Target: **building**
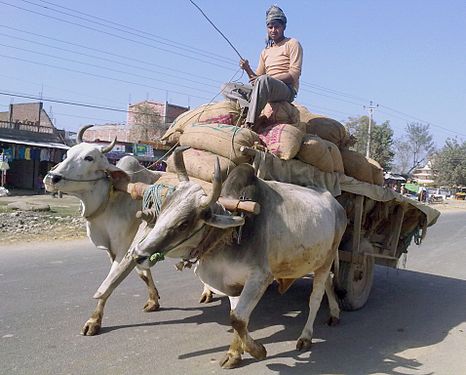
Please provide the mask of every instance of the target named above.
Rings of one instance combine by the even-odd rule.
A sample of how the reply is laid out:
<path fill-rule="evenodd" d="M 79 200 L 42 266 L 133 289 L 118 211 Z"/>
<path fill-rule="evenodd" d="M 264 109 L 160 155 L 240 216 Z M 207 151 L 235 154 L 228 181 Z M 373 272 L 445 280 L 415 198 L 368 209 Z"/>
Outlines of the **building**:
<path fill-rule="evenodd" d="M 107 154 L 108 158 L 115 162 L 125 155 L 135 155 L 142 163 L 155 161 L 163 156 L 169 148 L 157 140 L 165 133 L 172 121 L 182 113 L 188 111 L 190 107 L 186 107 L 170 104 L 166 102 L 144 101 L 130 105 L 128 109 L 127 124 L 107 124 L 94 126 L 86 130 L 83 137 L 84 141 L 88 142 L 108 144 L 117 136 L 117 143 L 113 150 Z"/>
<path fill-rule="evenodd" d="M 416 169 L 412 174 L 412 179 L 416 182 L 421 186 L 430 185 L 434 183 L 434 173 L 432 169 L 432 165 L 431 161 L 428 161 L 424 167 Z"/>
<path fill-rule="evenodd" d="M 0 155 L 8 164 L 5 182 L 6 186 L 27 189 L 37 189 L 40 181 L 53 166 L 62 160 L 64 155 L 69 148 L 65 141 L 65 132 L 55 128 L 49 116 L 43 107 L 43 102 L 27 103 L 10 104 L 8 112 L 0 112 Z"/>
<path fill-rule="evenodd" d="M 159 116 L 162 124 L 170 124 L 181 114 L 189 110 L 189 107 L 180 106 L 172 104 L 165 102 L 164 103 L 160 102 L 150 101 L 148 100 L 130 105 L 129 104 L 128 111 L 127 122 L 128 126 L 132 126 L 137 125 L 138 121 L 138 114 L 143 107 L 147 107 Z"/>

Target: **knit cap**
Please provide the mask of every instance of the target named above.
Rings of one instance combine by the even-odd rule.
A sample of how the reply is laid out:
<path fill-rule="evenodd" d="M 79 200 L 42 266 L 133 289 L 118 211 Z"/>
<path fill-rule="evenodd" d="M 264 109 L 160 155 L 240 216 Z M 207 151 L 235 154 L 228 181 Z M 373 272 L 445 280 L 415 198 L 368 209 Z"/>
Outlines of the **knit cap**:
<path fill-rule="evenodd" d="M 281 21 L 285 26 L 287 22 L 287 19 L 282 9 L 276 5 L 272 5 L 266 12 L 266 24 L 268 25 L 270 22 L 275 21 Z"/>

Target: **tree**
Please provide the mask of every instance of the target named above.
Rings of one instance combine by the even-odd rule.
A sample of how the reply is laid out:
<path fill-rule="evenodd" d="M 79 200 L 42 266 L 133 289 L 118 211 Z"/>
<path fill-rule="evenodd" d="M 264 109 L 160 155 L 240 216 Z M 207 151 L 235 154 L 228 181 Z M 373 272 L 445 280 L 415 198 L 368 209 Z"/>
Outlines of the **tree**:
<path fill-rule="evenodd" d="M 131 127 L 130 131 L 130 135 L 131 139 L 135 142 L 144 141 L 153 141 L 160 138 L 167 128 L 163 126 L 162 120 L 160 115 L 150 104 L 146 103 L 142 103 L 133 108 L 134 114 L 134 123 Z"/>
<path fill-rule="evenodd" d="M 433 168 L 435 175 L 435 182 L 439 185 L 447 185 L 451 186 L 455 185 L 460 186 L 466 186 L 466 142 L 459 144 L 456 139 L 447 139 L 445 144 L 441 150 L 437 153 L 433 159 Z"/>
<path fill-rule="evenodd" d="M 384 170 L 389 170 L 391 169 L 394 156 L 393 147 L 393 131 L 390 126 L 389 121 L 386 121 L 379 126 L 373 119 L 372 124 L 370 157 L 378 162 Z M 352 148 L 356 151 L 365 155 L 366 153 L 367 139 L 367 135 L 369 124 L 369 116 L 362 116 L 357 118 L 350 118 L 346 121 L 345 126 L 350 134 L 356 138 L 356 142 Z"/>
<path fill-rule="evenodd" d="M 405 136 L 396 142 L 397 148 L 396 164 L 400 173 L 408 174 L 418 167 L 430 157 L 435 150 L 433 138 L 429 131 L 429 125 L 415 122 L 407 123 L 405 130 Z"/>

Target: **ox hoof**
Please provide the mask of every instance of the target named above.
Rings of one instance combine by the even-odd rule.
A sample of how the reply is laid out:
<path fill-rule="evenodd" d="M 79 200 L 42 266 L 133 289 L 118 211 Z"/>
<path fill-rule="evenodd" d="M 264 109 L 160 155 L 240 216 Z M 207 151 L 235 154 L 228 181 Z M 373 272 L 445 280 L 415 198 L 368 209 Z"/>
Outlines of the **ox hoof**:
<path fill-rule="evenodd" d="M 209 292 L 204 292 L 202 293 L 200 298 L 199 303 L 211 303 L 213 299 L 213 294 L 210 290 Z"/>
<path fill-rule="evenodd" d="M 158 302 L 152 301 L 147 301 L 143 308 L 143 311 L 146 312 L 152 312 L 156 311 L 160 309 L 160 305 Z"/>
<path fill-rule="evenodd" d="M 256 359 L 258 360 L 262 360 L 266 358 L 267 354 L 267 352 L 265 348 L 262 344 L 256 342 L 255 341 L 253 346 L 248 346 L 246 349 L 247 352 Z"/>
<path fill-rule="evenodd" d="M 340 321 L 340 319 L 336 317 L 332 317 L 332 315 L 327 322 L 328 325 L 331 326 L 335 326 L 339 325 Z"/>
<path fill-rule="evenodd" d="M 311 339 L 303 338 L 299 338 L 296 345 L 296 349 L 299 351 L 305 351 L 310 349 L 311 347 L 312 341 Z"/>
<path fill-rule="evenodd" d="M 96 335 L 100 332 L 101 324 L 94 321 L 87 321 L 81 330 L 81 335 L 88 336 L 92 336 Z"/>
<path fill-rule="evenodd" d="M 239 353 L 235 353 L 227 352 L 224 356 L 219 362 L 219 364 L 222 368 L 227 369 L 237 368 L 241 361 L 241 356 Z"/>

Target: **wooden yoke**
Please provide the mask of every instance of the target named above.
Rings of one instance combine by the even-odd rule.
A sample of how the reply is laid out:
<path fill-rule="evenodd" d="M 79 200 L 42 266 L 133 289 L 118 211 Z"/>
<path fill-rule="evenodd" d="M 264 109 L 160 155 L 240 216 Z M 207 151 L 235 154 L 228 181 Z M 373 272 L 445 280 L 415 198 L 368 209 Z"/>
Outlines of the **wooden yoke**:
<path fill-rule="evenodd" d="M 257 216 L 260 212 L 260 204 L 256 202 L 252 201 L 244 201 L 237 199 L 231 198 L 219 197 L 218 202 L 223 206 L 229 211 L 234 212 L 240 212 L 251 213 Z M 119 190 L 127 192 L 131 195 L 132 199 L 142 199 L 144 194 L 145 190 L 151 186 L 151 185 L 139 182 L 135 183 L 120 184 L 115 187 Z"/>

